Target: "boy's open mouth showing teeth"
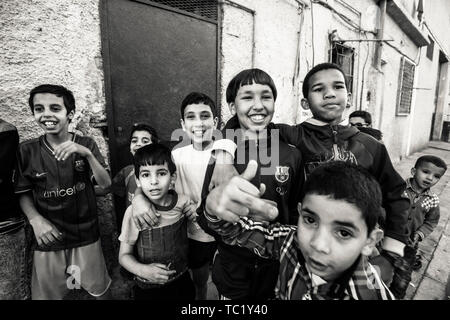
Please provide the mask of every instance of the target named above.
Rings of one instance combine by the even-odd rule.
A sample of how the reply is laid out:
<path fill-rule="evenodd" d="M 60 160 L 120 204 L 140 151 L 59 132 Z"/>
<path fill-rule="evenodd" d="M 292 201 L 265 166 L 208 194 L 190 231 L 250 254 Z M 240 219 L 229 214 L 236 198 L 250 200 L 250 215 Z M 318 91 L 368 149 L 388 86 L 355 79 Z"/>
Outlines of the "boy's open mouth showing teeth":
<path fill-rule="evenodd" d="M 55 127 L 57 123 L 53 121 L 44 121 L 42 122 L 46 128 L 53 128 Z"/>
<path fill-rule="evenodd" d="M 263 115 L 251 115 L 250 118 L 253 122 L 262 122 L 265 118 L 265 116 Z"/>

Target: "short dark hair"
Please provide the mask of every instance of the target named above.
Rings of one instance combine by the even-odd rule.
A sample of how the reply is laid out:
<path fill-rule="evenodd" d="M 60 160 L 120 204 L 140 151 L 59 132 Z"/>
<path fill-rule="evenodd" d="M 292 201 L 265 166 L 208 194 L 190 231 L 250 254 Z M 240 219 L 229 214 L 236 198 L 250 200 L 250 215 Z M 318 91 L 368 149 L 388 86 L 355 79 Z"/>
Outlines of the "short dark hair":
<path fill-rule="evenodd" d="M 344 72 L 341 67 L 336 64 L 326 62 L 328 63 L 322 63 L 315 66 L 307 73 L 305 77 L 302 86 L 302 90 L 303 96 L 306 100 L 308 98 L 309 88 L 309 82 L 311 77 L 316 73 L 323 70 L 334 69 L 335 69 L 341 72 L 344 78 L 345 85 L 347 86 L 347 79 Z"/>
<path fill-rule="evenodd" d="M 377 222 L 381 220 L 383 216 L 382 201 L 382 195 L 380 187 L 378 183 L 368 171 L 357 165 L 340 161 L 333 161 L 322 165 L 315 169 L 309 176 L 305 185 L 304 194 L 326 195 L 336 200 L 343 200 L 355 205 L 360 210 L 368 228 L 369 234 L 375 227 Z"/>
<path fill-rule="evenodd" d="M 68 114 L 75 109 L 75 101 L 73 93 L 70 90 L 60 85 L 44 84 L 33 88 L 30 92 L 30 94 L 28 102 L 32 112 L 34 115 L 34 107 L 33 100 L 35 95 L 39 93 L 50 93 L 63 98 L 64 104 Z"/>
<path fill-rule="evenodd" d="M 226 90 L 226 99 L 227 103 L 234 102 L 238 91 L 241 86 L 254 84 L 268 85 L 271 89 L 275 101 L 277 97 L 277 92 L 275 84 L 272 78 L 264 71 L 260 69 L 254 68 L 244 70 L 239 73 L 230 81 Z"/>
<path fill-rule="evenodd" d="M 209 106 L 213 115 L 213 117 L 217 117 L 217 112 L 215 103 L 214 102 L 210 97 L 205 94 L 198 92 L 191 92 L 184 98 L 181 104 L 180 113 L 181 111 L 181 118 L 184 119 L 184 114 L 185 108 L 189 105 L 194 104 L 198 104 L 202 103 Z"/>
<path fill-rule="evenodd" d="M 139 178 L 140 167 L 147 165 L 163 165 L 167 163 L 170 174 L 172 174 L 176 171 L 176 167 L 172 159 L 171 153 L 170 149 L 163 145 L 159 143 L 154 143 L 152 144 L 146 145 L 138 149 L 135 154 L 133 159 L 135 171 L 135 177 Z"/>
<path fill-rule="evenodd" d="M 426 155 L 419 157 L 416 161 L 415 166 L 414 166 L 416 169 L 423 165 L 423 164 L 428 162 L 431 163 L 440 168 L 442 168 L 446 171 L 447 170 L 447 166 L 445 162 L 440 158 L 436 156 L 430 155 Z"/>
<path fill-rule="evenodd" d="M 363 118 L 366 123 L 370 125 L 372 124 L 372 118 L 370 113 L 366 111 L 361 110 L 357 110 L 353 112 L 349 115 L 349 118 L 356 117 L 358 117 Z"/>
<path fill-rule="evenodd" d="M 152 143 L 157 143 L 159 142 L 159 138 L 157 133 L 155 129 L 151 126 L 144 123 L 136 123 L 132 125 L 132 126 L 129 139 L 129 143 L 131 143 L 131 140 L 135 131 L 146 131 L 151 134 L 151 139 Z"/>

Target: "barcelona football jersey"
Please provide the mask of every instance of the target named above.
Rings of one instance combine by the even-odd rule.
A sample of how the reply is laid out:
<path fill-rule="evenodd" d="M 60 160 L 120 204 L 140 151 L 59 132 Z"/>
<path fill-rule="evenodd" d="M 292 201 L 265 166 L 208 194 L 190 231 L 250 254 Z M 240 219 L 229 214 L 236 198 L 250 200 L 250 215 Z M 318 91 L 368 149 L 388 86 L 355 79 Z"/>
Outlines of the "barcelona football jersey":
<path fill-rule="evenodd" d="M 22 193 L 32 191 L 36 209 L 45 218 L 55 225 L 58 230 L 63 234 L 63 240 L 47 246 L 41 246 L 37 250 L 46 251 L 53 251 L 78 247 L 87 245 L 98 240 L 99 234 L 96 201 L 93 183 L 93 174 L 87 159 L 75 153 L 71 154 L 65 161 L 57 161 L 53 154 L 53 149 L 47 141 L 45 135 L 22 143 L 19 148 L 18 159 L 18 168 L 15 180 L 15 193 Z M 92 138 L 74 134 L 72 141 L 88 148 L 100 163 L 105 167 L 105 162 L 95 142 Z"/>

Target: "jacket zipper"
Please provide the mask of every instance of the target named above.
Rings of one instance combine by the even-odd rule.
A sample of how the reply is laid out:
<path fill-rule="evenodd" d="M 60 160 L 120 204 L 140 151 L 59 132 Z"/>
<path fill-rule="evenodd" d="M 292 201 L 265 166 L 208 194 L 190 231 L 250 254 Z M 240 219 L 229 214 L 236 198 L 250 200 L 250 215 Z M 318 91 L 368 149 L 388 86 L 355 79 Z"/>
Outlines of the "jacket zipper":
<path fill-rule="evenodd" d="M 337 136 L 338 132 L 337 130 L 337 126 L 333 127 L 334 126 L 330 126 L 332 131 L 333 137 L 333 149 L 335 157 L 338 157 L 339 155 L 339 151 L 337 143 Z"/>

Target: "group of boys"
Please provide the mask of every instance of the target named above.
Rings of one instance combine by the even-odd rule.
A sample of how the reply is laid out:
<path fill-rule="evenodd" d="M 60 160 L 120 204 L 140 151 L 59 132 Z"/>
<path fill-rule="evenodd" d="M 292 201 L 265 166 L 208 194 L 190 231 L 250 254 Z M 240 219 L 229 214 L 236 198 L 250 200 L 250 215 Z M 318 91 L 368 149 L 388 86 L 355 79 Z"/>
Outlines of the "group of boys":
<path fill-rule="evenodd" d="M 20 144 L 16 164 L 13 155 L 18 144 L 17 131 L 10 125 L 0 121 L 0 137 L 8 141 L 9 152 L 0 153 L 9 165 L 2 167 L 1 188 L 9 192 L 0 202 L 9 208 L 0 221 L 0 240 L 1 252 L 18 261 L 17 266 L 25 264 L 25 250 L 9 241 L 24 243 L 23 221 L 16 201 L 4 201 L 15 197 L 10 177 L 16 165 L 15 189 L 21 207 L 34 231 L 36 247 L 33 253 L 32 299 L 61 299 L 68 290 L 67 273 L 71 274 L 73 265 L 80 269 L 78 284 L 94 297 L 111 299 L 109 287 L 111 283 L 100 246 L 94 185 L 123 197 L 127 208 L 125 212 L 116 212 L 120 237 L 119 264 L 134 277 L 134 299 L 206 299 L 208 278 L 212 262 L 212 279 L 222 299 L 386 299 L 403 298 L 413 270 L 421 261 L 416 255 L 417 244 L 432 232 L 439 219 L 439 199 L 429 190 L 446 171 L 446 163 L 434 156 L 420 157 L 412 171 L 413 177 L 405 183 L 393 167 L 385 146 L 379 141 L 351 126 L 341 124 L 351 95 L 347 92 L 345 75 L 337 65 L 323 62 L 310 70 L 304 79 L 302 107 L 312 110 L 313 118 L 295 126 L 272 123 L 277 92 L 273 79 L 261 69 L 245 69 L 231 80 L 226 91 L 226 99 L 233 115 L 223 130 L 226 139 L 214 140 L 213 133 L 218 123 L 215 104 L 207 95 L 195 92 L 186 96 L 181 105 L 181 125 L 191 143 L 172 149 L 160 143 L 154 128 L 143 124 L 133 126 L 129 142 L 134 164 L 121 170 L 112 183 L 97 145 L 91 138 L 68 132 L 68 125 L 74 114 L 75 102 L 72 93 L 62 86 L 44 85 L 31 90 L 29 102 L 33 114 L 45 135 Z M 15 298 L 12 288 L 19 290 L 13 282 L 24 277 L 1 265 L 1 272 L 9 272 L 10 287 L 0 288 L 0 298 Z"/>

